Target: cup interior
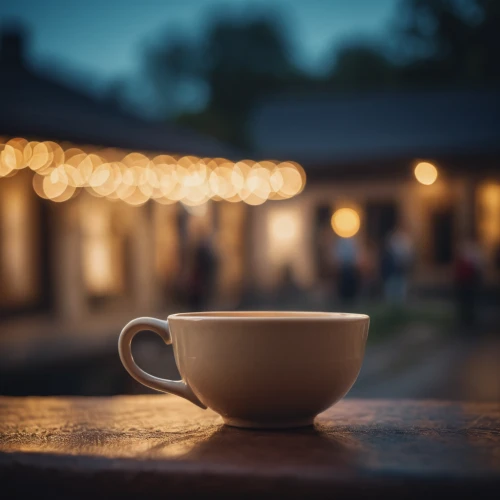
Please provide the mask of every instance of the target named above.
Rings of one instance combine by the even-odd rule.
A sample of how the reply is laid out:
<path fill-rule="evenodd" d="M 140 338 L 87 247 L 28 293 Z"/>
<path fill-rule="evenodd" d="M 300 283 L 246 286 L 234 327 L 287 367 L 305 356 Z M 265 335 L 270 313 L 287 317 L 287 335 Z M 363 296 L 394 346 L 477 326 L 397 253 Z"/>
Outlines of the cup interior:
<path fill-rule="evenodd" d="M 277 319 L 282 320 L 286 319 L 295 320 L 313 320 L 346 321 L 368 319 L 368 315 L 353 313 L 329 312 L 286 311 L 214 311 L 212 312 L 199 312 L 179 313 L 169 316 L 174 318 L 198 320 L 203 319 L 234 319 L 257 320 L 270 320 Z"/>

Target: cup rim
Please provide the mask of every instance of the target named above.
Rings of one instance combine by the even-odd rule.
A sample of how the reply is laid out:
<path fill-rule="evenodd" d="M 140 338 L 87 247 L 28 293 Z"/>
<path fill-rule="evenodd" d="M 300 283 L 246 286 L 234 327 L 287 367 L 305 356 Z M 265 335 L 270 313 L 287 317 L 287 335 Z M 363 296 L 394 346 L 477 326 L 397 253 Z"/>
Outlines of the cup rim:
<path fill-rule="evenodd" d="M 189 312 L 177 313 L 169 315 L 167 319 L 178 319 L 196 321 L 203 320 L 222 321 L 239 321 L 243 320 L 248 321 L 325 321 L 346 322 L 364 320 L 369 320 L 369 316 L 365 314 L 355 313 L 330 312 L 314 311 L 205 311 L 203 312 Z"/>

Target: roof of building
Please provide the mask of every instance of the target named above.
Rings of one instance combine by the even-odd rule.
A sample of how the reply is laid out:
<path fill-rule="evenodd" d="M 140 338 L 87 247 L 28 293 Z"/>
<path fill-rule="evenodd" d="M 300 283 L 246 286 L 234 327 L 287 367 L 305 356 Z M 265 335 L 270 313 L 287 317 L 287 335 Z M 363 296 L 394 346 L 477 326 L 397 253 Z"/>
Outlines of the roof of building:
<path fill-rule="evenodd" d="M 383 161 L 404 158 L 436 158 L 462 155 L 492 154 L 500 152 L 500 91 L 480 91 L 384 92 L 358 95 L 333 95 L 329 94 L 301 95 L 287 95 L 262 102 L 256 109 L 250 122 L 249 131 L 255 154 L 262 157 L 281 158 L 291 158 L 307 166 L 358 163 L 369 161 Z"/>
<path fill-rule="evenodd" d="M 22 35 L 8 34 L 3 36 L 0 54 L 0 96 L 2 110 L 0 114 L 0 134 L 13 136 L 38 137 L 128 149 L 156 151 L 212 157 L 222 156 L 232 158 L 237 152 L 233 148 L 215 139 L 172 124 L 149 122 L 128 114 L 111 103 L 103 100 L 97 100 L 50 77 L 36 72 L 25 66 Z"/>

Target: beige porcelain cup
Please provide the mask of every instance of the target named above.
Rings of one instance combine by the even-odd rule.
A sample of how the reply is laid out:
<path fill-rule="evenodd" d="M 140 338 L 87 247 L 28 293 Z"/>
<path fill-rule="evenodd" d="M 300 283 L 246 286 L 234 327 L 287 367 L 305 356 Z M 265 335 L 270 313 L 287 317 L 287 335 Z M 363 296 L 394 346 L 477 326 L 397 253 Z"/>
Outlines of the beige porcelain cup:
<path fill-rule="evenodd" d="M 206 312 L 173 314 L 166 321 L 152 318 L 138 318 L 126 325 L 119 337 L 119 352 L 122 363 L 133 378 L 151 388 L 183 397 L 204 409 L 209 408 L 221 415 L 225 423 L 232 426 L 254 428 L 283 428 L 310 425 L 316 416 L 343 397 L 353 385 L 361 368 L 369 326 L 369 316 L 358 314 L 308 312 Z M 136 334 L 144 330 L 150 330 L 160 335 L 167 344 L 173 343 L 175 357 L 182 381 L 170 381 L 150 375 L 136 365 L 131 354 L 131 341 Z"/>

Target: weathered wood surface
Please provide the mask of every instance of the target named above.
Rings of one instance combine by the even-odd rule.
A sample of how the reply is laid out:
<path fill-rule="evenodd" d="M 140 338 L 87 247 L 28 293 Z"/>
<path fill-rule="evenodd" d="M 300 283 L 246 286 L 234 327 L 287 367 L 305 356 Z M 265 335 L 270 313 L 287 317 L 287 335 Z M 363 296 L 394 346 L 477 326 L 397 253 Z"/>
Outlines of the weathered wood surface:
<path fill-rule="evenodd" d="M 50 492 L 51 498 L 176 498 L 182 495 L 213 493 L 286 496 L 369 497 L 380 494 L 401 498 L 435 494 L 494 495 L 494 489 L 500 488 L 500 408 L 499 404 L 360 400 L 344 400 L 318 417 L 314 428 L 283 431 L 255 431 L 224 427 L 214 412 L 202 410 L 176 397 L 158 395 L 105 398 L 0 398 L 0 488 L 12 497 L 40 491 Z"/>

